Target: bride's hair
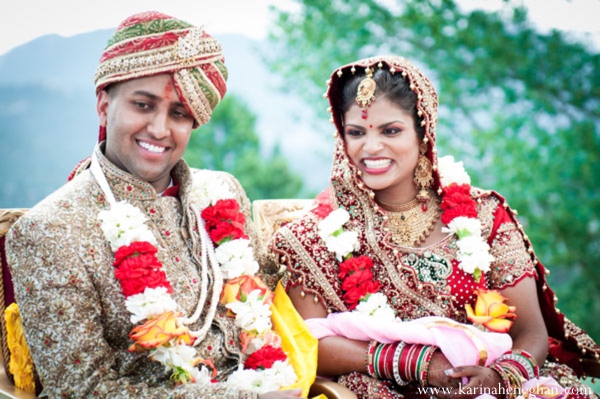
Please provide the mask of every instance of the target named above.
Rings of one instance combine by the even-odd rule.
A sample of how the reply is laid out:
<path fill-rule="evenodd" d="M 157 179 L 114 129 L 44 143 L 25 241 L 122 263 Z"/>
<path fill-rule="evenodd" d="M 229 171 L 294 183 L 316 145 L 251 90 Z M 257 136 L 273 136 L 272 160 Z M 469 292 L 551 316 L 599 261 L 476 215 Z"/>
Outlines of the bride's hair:
<path fill-rule="evenodd" d="M 410 88 L 408 80 L 402 77 L 401 73 L 391 74 L 387 67 L 376 70 L 373 76 L 377 86 L 375 94 L 376 99 L 381 98 L 386 98 L 398 106 L 412 115 L 415 125 L 415 129 L 421 141 L 424 137 L 425 131 L 424 127 L 418 122 L 420 119 L 417 114 L 416 104 L 417 100 L 417 96 Z M 343 84 L 342 97 L 338 100 L 337 111 L 343 116 L 356 101 L 357 90 L 360 83 L 365 77 L 364 71 L 359 74 L 358 72 Z"/>

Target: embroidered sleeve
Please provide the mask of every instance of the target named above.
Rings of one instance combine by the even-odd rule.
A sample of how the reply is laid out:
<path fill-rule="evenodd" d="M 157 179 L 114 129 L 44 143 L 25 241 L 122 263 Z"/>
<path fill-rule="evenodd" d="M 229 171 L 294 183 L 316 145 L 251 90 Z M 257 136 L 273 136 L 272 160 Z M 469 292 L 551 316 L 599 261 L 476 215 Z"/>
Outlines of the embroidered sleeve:
<path fill-rule="evenodd" d="M 305 295 L 310 296 L 315 303 L 319 301 L 330 312 L 348 310 L 341 297 L 341 284 L 337 276 L 339 271 L 334 257 L 322 243 L 316 232 L 316 222 L 313 215 L 307 215 L 302 218 L 288 224 L 277 231 L 270 245 L 270 250 L 278 257 L 282 267 L 286 270 L 283 282 L 286 289 L 296 286 L 301 286 Z"/>
<path fill-rule="evenodd" d="M 495 259 L 491 266 L 489 274 L 489 283 L 491 288 L 501 289 L 514 285 L 523 278 L 527 276 L 536 276 L 536 272 L 530 255 L 527 251 L 523 236 L 517 227 L 513 219 L 510 218 L 507 212 L 501 205 L 497 205 L 493 213 L 493 225 L 490 237 L 488 241 L 491 248 L 490 252 Z"/>
<path fill-rule="evenodd" d="M 210 384 L 206 386 L 186 385 L 174 388 L 166 377 L 162 366 L 145 358 L 146 354 L 132 355 L 125 350 L 128 344 L 126 337 L 118 342 L 109 343 L 106 339 L 127 324 L 126 315 L 120 325 L 105 325 L 107 310 L 105 306 L 119 306 L 115 301 L 103 301 L 99 293 L 111 291 L 110 282 L 102 288 L 96 286 L 98 280 L 94 280 L 103 270 L 87 271 L 85 254 L 89 250 L 83 247 L 82 237 L 90 232 L 80 228 L 85 224 L 85 215 L 81 214 L 80 220 L 62 209 L 47 208 L 46 212 L 32 211 L 20 219 L 7 237 L 7 258 L 11 269 L 17 301 L 20 308 L 27 342 L 46 395 L 52 397 L 148 398 L 152 397 L 191 398 L 201 397 L 218 398 L 257 398 L 256 394 L 241 391 L 224 383 Z"/>

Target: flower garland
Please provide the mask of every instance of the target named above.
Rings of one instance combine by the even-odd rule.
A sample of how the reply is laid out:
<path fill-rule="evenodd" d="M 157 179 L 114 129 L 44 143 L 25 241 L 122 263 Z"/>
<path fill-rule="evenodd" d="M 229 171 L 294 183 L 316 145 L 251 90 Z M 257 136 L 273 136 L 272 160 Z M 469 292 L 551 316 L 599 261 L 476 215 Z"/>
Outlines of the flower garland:
<path fill-rule="evenodd" d="M 225 282 L 218 301 L 228 309 L 228 315 L 235 318 L 235 324 L 242 329 L 241 337 L 242 352 L 248 356 L 244 364 L 228 378 L 228 383 L 240 389 L 261 393 L 278 390 L 297 381 L 297 377 L 281 347 L 281 337 L 271 330 L 270 309 L 273 294 L 256 274 L 259 268 L 245 230 L 245 217 L 235 196 L 224 183 L 216 180 L 194 178 L 190 201 L 202 209 L 199 215 L 202 219 L 199 228 L 205 228 L 216 249 L 209 247 L 207 256 L 216 260 Z M 184 325 L 194 320 L 194 316 L 186 320 L 171 295 L 173 290 L 158 258 L 155 237 L 145 223 L 148 218 L 136 207 L 124 201 L 114 203 L 110 209 L 99 213 L 101 228 L 115 255 L 115 277 L 119 280 L 132 324 L 143 323 L 133 328 L 129 335 L 133 343 L 128 350 L 132 352 L 146 351 L 151 359 L 162 363 L 171 374 L 171 380 L 176 384 L 194 383 L 207 384 L 213 381 L 218 371 L 211 360 L 198 358 L 193 345 L 198 344 L 201 333 L 191 331 Z M 207 366 L 198 370 L 197 365 Z"/>
<path fill-rule="evenodd" d="M 367 256 L 353 257 L 352 252 L 360 247 L 357 232 L 343 230 L 343 225 L 351 219 L 349 213 L 343 208 L 332 210 L 325 204 L 321 204 L 315 211 L 318 217 L 324 218 L 318 223 L 318 232 L 329 251 L 333 252 L 337 260 L 341 262 L 339 277 L 342 281 L 343 298 L 350 309 L 387 318 L 394 318 L 394 312 L 387 302 L 385 295 L 378 292 L 381 286 L 373 277 L 371 270 L 373 266 L 372 260 Z M 476 202 L 471 198 L 470 178 L 464 169 L 462 162 L 455 162 L 453 157 L 447 156 L 439 159 L 439 165 L 443 197 L 441 205 L 442 211 L 442 222 L 449 227 L 442 227 L 442 232 L 457 234 L 457 257 L 460 269 L 472 274 L 478 283 L 482 274 L 488 271 L 494 258 L 489 252 L 490 248 L 481 235 L 482 227 L 481 223 L 477 218 Z"/>
<path fill-rule="evenodd" d="M 475 281 L 479 282 L 482 274 L 490 270 L 490 266 L 494 259 L 490 252 L 490 248 L 487 242 L 482 237 L 482 224 L 477 218 L 476 202 L 471 197 L 470 178 L 463 166 L 462 162 L 455 162 L 453 156 L 445 156 L 438 159 L 443 198 L 441 205 L 443 212 L 441 218 L 443 223 L 449 227 L 442 227 L 442 232 L 456 234 L 458 238 L 457 244 L 458 248 L 457 259 L 460 263 L 459 267 L 467 273 L 472 273 Z"/>
<path fill-rule="evenodd" d="M 352 252 L 360 248 L 357 232 L 343 230 L 343 225 L 351 219 L 349 214 L 344 208 L 339 208 L 332 211 L 319 222 L 318 229 L 318 234 L 325 243 L 329 251 L 334 252 L 337 260 L 341 262 L 339 266 L 340 270 L 338 276 L 342 281 L 343 298 L 350 310 L 367 314 L 374 317 L 390 319 L 395 319 L 395 311 L 387 302 L 386 296 L 378 292 L 382 285 L 375 280 L 371 270 L 373 266 L 372 259 L 367 256 L 352 257 Z"/>

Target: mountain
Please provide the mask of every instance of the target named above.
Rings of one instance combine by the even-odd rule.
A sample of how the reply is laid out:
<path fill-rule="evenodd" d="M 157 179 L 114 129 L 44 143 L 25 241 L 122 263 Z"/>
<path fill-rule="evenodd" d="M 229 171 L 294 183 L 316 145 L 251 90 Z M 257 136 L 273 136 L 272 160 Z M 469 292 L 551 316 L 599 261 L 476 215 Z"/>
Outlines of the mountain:
<path fill-rule="evenodd" d="M 0 208 L 32 206 L 64 183 L 73 166 L 90 154 L 97 139 L 98 130 L 93 79 L 99 57 L 112 30 L 102 30 L 66 38 L 56 35 L 48 35 L 32 41 L 0 56 Z M 305 177 L 306 192 L 315 192 L 326 186 L 329 172 L 331 148 L 330 127 L 317 118 L 311 108 L 294 96 L 281 92 L 276 86 L 278 79 L 262 61 L 261 53 L 268 50 L 268 44 L 240 35 L 215 36 L 221 42 L 229 72 L 228 91 L 242 98 L 257 116 L 257 130 L 260 135 L 262 150 L 268 154 L 277 143 L 293 170 Z"/>

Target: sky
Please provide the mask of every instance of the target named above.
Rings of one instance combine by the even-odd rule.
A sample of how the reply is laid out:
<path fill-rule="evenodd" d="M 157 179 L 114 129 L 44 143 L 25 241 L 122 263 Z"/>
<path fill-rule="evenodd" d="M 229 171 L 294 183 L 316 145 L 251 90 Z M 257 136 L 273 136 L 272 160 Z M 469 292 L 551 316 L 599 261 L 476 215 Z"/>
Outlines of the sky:
<path fill-rule="evenodd" d="M 241 33 L 256 39 L 266 38 L 269 20 L 268 6 L 273 4 L 286 7 L 293 7 L 292 0 L 93 0 L 0 0 L 0 56 L 15 47 L 47 34 L 54 33 L 67 37 L 100 29 L 114 28 L 129 15 L 142 11 L 155 10 L 171 15 L 197 25 L 203 25 L 212 34 Z M 525 3 L 534 22 L 543 31 L 553 28 L 592 35 L 597 49 L 600 49 L 600 0 L 517 0 Z M 501 0 L 458 0 L 460 4 L 467 8 L 482 7 L 488 9 L 497 9 Z M 382 3 L 393 2 L 397 0 L 378 0 Z"/>
<path fill-rule="evenodd" d="M 159 11 L 197 25 L 203 25 L 210 34 L 241 33 L 254 38 L 263 38 L 267 35 L 268 15 L 268 5 L 275 3 L 288 3 L 289 0 L 117 0 L 0 0 L 0 55 L 15 47 L 47 34 L 54 33 L 69 37 L 77 34 L 115 27 L 126 18 L 135 13 L 152 10 Z"/>

